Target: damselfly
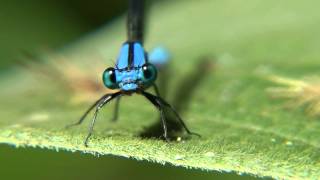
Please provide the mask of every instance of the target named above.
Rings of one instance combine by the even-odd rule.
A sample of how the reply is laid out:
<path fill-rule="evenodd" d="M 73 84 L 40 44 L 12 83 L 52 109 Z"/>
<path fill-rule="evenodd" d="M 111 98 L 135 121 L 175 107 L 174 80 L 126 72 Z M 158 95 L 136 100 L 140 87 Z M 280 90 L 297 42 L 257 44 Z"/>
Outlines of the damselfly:
<path fill-rule="evenodd" d="M 159 110 L 164 132 L 163 135 L 166 140 L 168 140 L 167 126 L 165 114 L 165 107 L 171 110 L 188 134 L 192 134 L 199 135 L 190 131 L 187 127 L 178 113 L 162 98 L 161 98 L 157 87 L 155 81 L 157 78 L 157 68 L 152 64 L 149 61 L 147 53 L 144 49 L 143 45 L 144 19 L 144 0 L 129 0 L 129 9 L 127 21 L 127 32 L 128 40 L 121 46 L 120 54 L 114 67 L 110 67 L 105 70 L 102 77 L 105 86 L 110 89 L 116 89 L 120 91 L 113 93 L 104 95 L 91 106 L 84 114 L 77 123 L 68 126 L 78 125 L 82 123 L 86 116 L 95 108 L 94 115 L 89 128 L 89 132 L 84 142 L 86 147 L 89 139 L 92 134 L 93 130 L 98 114 L 102 107 L 112 100 L 116 98 L 116 106 L 114 119 L 117 118 L 119 102 L 122 95 L 130 95 L 134 93 L 142 95 L 147 99 Z M 155 89 L 156 95 L 150 93 L 145 91 L 148 87 L 152 87 Z"/>

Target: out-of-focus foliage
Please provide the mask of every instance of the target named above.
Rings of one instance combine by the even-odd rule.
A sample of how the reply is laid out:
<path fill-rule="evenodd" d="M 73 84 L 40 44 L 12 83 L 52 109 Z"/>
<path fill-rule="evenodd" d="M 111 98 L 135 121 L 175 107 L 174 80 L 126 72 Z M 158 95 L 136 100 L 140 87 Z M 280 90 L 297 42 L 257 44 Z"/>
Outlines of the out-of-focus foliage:
<path fill-rule="evenodd" d="M 230 173 L 219 173 L 205 172 L 193 169 L 193 170 L 183 168 L 179 168 L 168 165 L 164 166 L 144 161 L 137 161 L 130 159 L 111 156 L 106 156 L 94 157 L 90 155 L 86 155 L 79 153 L 73 153 L 62 151 L 57 152 L 40 149 L 26 148 L 20 148 L 18 149 L 1 145 L 0 148 L 0 160 L 1 162 L 0 167 L 2 171 L 1 177 L 5 179 L 22 179 L 26 180 L 43 179 L 49 180 L 64 179 L 71 179 L 80 180 L 93 179 L 97 180 L 114 179 L 126 180 L 132 177 L 142 180 L 147 180 L 151 179 L 156 180 L 160 180 L 164 179 L 173 180 L 178 177 L 187 180 L 192 180 L 196 179 L 205 180 L 235 180 L 253 180 L 257 178 L 245 176 L 240 176 Z"/>
<path fill-rule="evenodd" d="M 1 24 L 0 35 L 0 68 L 3 69 L 10 64 L 14 63 L 26 51 L 32 52 L 44 49 L 50 49 L 61 45 L 69 40 L 73 39 L 81 34 L 86 28 L 85 24 L 83 23 L 70 13 L 58 3 L 47 1 L 32 0 L 22 1 L 13 0 L 0 3 L 0 20 Z"/>
<path fill-rule="evenodd" d="M 0 35 L 0 69 L 4 69 L 8 67 L 8 65 L 13 64 L 26 52 L 38 52 L 42 50 L 55 49 L 62 46 L 68 42 L 77 38 L 86 32 L 91 31 L 98 26 L 113 18 L 120 13 L 125 11 L 126 7 L 126 0 L 121 0 L 112 2 L 106 1 L 94 0 L 89 2 L 84 0 L 75 1 L 71 0 L 67 1 L 61 0 L 29 0 L 27 1 L 12 0 L 0 2 L 0 20 L 1 24 Z"/>

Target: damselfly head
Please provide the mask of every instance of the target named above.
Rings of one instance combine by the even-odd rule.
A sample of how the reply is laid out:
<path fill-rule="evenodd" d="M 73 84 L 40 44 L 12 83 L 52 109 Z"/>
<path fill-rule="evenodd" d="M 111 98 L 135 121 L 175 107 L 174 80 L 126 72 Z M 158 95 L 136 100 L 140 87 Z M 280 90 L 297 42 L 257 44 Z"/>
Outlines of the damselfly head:
<path fill-rule="evenodd" d="M 146 54 L 142 45 L 138 42 L 126 42 L 122 46 L 115 68 L 108 68 L 104 71 L 103 76 L 103 81 L 105 86 L 111 89 L 120 89 L 123 91 L 135 91 L 138 89 L 144 89 L 152 85 L 156 79 L 157 75 L 157 70 L 155 66 L 149 63 L 148 63 L 147 59 Z"/>
<path fill-rule="evenodd" d="M 105 86 L 110 89 L 120 89 L 124 91 L 134 91 L 140 88 L 140 89 L 144 89 L 152 85 L 156 79 L 157 77 L 157 70 L 155 66 L 151 64 L 147 63 L 143 65 L 143 66 L 130 69 L 121 69 L 123 70 L 112 68 L 108 68 L 104 71 L 103 76 L 103 81 Z"/>

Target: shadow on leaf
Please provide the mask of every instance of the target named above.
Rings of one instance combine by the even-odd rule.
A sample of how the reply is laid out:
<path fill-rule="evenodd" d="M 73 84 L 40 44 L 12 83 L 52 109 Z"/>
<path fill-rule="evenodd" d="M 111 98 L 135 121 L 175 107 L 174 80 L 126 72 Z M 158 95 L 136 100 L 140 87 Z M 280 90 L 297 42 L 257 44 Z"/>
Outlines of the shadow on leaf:
<path fill-rule="evenodd" d="M 188 109 L 189 104 L 192 96 L 196 90 L 196 89 L 200 87 L 201 83 L 205 78 L 207 74 L 211 72 L 215 65 L 212 59 L 213 58 L 203 57 L 199 59 L 199 63 L 197 64 L 192 72 L 184 77 L 180 84 L 178 84 L 176 92 L 174 94 L 174 98 L 171 104 L 179 114 L 181 114 Z M 184 130 L 182 126 L 176 119 L 174 115 L 170 111 L 166 110 L 166 118 L 168 133 L 170 139 L 174 140 L 181 136 L 181 134 Z M 163 129 L 161 121 L 159 116 L 157 122 L 148 127 L 146 127 L 144 131 L 140 133 L 140 138 L 159 138 L 164 139 L 163 134 Z M 161 76 L 159 79 L 159 84 L 161 96 L 165 98 L 167 94 L 167 88 L 168 84 L 166 81 L 171 78 L 172 72 L 169 68 L 167 68 L 161 71 L 160 70 Z M 192 130 L 192 127 L 189 129 Z"/>

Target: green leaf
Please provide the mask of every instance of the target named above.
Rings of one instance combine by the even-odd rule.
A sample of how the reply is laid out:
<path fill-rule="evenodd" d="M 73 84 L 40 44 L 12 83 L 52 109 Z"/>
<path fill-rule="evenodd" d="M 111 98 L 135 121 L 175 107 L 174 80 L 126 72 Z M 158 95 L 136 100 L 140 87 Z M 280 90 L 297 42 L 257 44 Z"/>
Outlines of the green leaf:
<path fill-rule="evenodd" d="M 83 141 L 87 134 L 87 128 L 91 115 L 82 126 L 64 130 L 65 125 L 75 122 L 94 100 L 98 93 L 89 93 L 92 86 L 81 83 L 85 74 L 85 78 L 91 77 L 95 83 L 99 82 L 102 70 L 113 63 L 108 60 L 116 58 L 120 45 L 125 39 L 125 19 L 119 19 L 102 30 L 75 43 L 57 54 L 43 57 L 61 66 L 58 75 L 45 68 L 52 65 L 37 66 L 30 72 L 18 70 L 2 76 L 1 83 L 0 142 L 21 146 L 33 146 L 59 150 L 78 151 L 101 155 L 110 154 L 161 163 L 170 163 L 174 165 L 205 170 L 229 171 L 251 174 L 260 177 L 268 176 L 280 179 L 317 179 L 320 175 L 320 142 L 319 138 L 320 124 L 318 119 L 308 117 L 302 112 L 282 109 L 281 102 L 270 99 L 265 91 L 272 84 L 265 79 L 265 75 L 275 74 L 291 77 L 301 77 L 307 75 L 316 75 L 319 68 L 319 54 L 320 38 L 317 34 L 320 29 L 317 1 L 310 3 L 299 1 L 217 1 L 205 0 L 201 1 L 169 1 L 155 4 L 150 11 L 146 48 L 149 50 L 160 43 L 168 47 L 174 56 L 170 66 L 172 73 L 165 79 L 168 83 L 168 101 L 183 110 L 182 115 L 190 129 L 201 134 L 202 138 L 192 137 L 188 139 L 183 136 L 182 140 L 168 143 L 155 138 L 140 138 L 139 134 L 147 131 L 158 123 L 158 112 L 144 99 L 138 95 L 122 98 L 119 122 L 115 123 L 110 122 L 114 104 L 107 105 L 100 115 L 88 148 L 83 145 Z M 213 68 L 204 68 L 199 59 L 204 56 L 209 58 Z M 65 68 L 68 63 L 81 69 L 80 73 L 73 69 Z M 35 80 L 35 70 L 45 70 Z M 98 88 L 101 96 L 106 91 Z"/>

